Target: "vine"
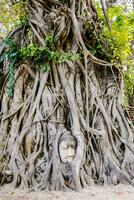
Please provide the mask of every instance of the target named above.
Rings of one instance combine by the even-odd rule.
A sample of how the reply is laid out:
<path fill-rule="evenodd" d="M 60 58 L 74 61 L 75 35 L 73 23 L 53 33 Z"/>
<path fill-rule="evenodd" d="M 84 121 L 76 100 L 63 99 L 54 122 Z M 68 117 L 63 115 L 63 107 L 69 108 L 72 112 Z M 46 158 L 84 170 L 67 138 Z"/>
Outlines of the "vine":
<path fill-rule="evenodd" d="M 1 60 L 2 62 L 5 58 L 9 63 L 9 76 L 8 85 L 7 92 L 8 96 L 13 96 L 14 85 L 15 77 L 14 78 L 15 74 L 15 66 L 19 58 L 19 53 L 17 49 L 17 45 L 15 41 L 11 39 L 7 38 L 4 41 L 5 47 L 6 45 L 7 51 L 1 56 Z"/>

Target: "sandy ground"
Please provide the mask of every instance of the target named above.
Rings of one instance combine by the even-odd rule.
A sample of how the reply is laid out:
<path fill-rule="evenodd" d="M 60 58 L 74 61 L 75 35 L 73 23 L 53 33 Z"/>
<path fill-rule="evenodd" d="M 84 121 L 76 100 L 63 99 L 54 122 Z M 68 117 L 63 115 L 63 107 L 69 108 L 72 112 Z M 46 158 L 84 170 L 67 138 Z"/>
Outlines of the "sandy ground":
<path fill-rule="evenodd" d="M 29 193 L 26 191 L 18 189 L 14 189 L 9 185 L 7 185 L 3 187 L 0 187 L 0 200 L 134 200 L 134 189 L 132 186 L 126 185 L 121 185 L 109 187 L 107 186 L 99 187 L 101 186 L 93 186 L 86 189 L 84 189 L 80 192 L 79 193 L 77 192 L 71 191 L 73 192 L 43 192 L 45 191 L 37 192 L 33 192 Z"/>

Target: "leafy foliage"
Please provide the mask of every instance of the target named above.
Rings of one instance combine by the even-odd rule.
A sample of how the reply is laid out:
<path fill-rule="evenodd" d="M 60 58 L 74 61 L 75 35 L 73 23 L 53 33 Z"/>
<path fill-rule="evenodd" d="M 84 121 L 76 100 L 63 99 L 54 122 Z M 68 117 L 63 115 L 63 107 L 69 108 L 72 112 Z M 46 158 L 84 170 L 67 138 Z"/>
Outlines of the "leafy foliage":
<path fill-rule="evenodd" d="M 132 12 L 125 12 L 122 7 L 121 5 L 114 6 L 107 9 L 107 11 L 110 23 L 111 28 L 110 32 L 107 25 L 101 8 L 99 3 L 97 1 L 96 5 L 98 12 L 98 14 L 102 24 L 102 36 L 107 42 L 106 46 L 110 47 L 112 55 L 111 62 L 113 62 L 116 60 L 122 64 L 126 64 L 126 60 L 129 65 L 130 61 L 130 57 L 132 53 L 131 50 L 131 41 L 133 40 L 134 26 L 134 13 Z"/>
<path fill-rule="evenodd" d="M 126 7 L 124 10 L 124 6 L 118 4 L 108 8 L 107 11 L 108 16 L 110 23 L 111 30 L 109 31 L 108 27 L 105 20 L 102 10 L 102 9 L 98 1 L 96 1 L 96 5 L 100 21 L 101 21 L 102 25 L 102 40 L 104 37 L 106 42 L 105 45 L 106 49 L 112 51 L 108 53 L 112 54 L 111 58 L 111 62 L 113 62 L 116 60 L 121 63 L 124 67 L 124 70 L 126 67 L 124 79 L 125 85 L 125 103 L 128 105 L 129 100 L 133 93 L 134 83 L 134 68 L 132 60 L 133 53 L 132 46 L 132 42 L 134 39 L 133 35 L 134 33 L 134 12 Z"/>
<path fill-rule="evenodd" d="M 17 2 L 19 3 L 12 4 L 12 2 L 8 0 L 1 0 L 0 3 L 0 18 L 1 28 L 0 37 L 5 37 L 9 31 L 13 30 L 16 26 L 24 25 L 27 21 L 28 18 L 25 11 L 25 2 L 23 1 Z"/>
<path fill-rule="evenodd" d="M 43 47 L 38 47 L 38 45 L 34 43 L 30 43 L 29 45 L 19 48 L 14 40 L 7 38 L 4 41 L 4 42 L 6 46 L 6 51 L 0 57 L 0 62 L 3 62 L 5 58 L 6 59 L 7 59 L 9 63 L 9 74 L 8 89 L 7 94 L 8 92 L 8 96 L 13 96 L 14 85 L 15 77 L 14 78 L 15 72 L 15 66 L 18 61 L 23 60 L 23 62 L 33 63 L 32 64 L 33 68 L 36 70 L 38 70 L 44 72 L 48 70 L 49 70 L 51 63 L 62 63 L 68 61 L 74 61 L 78 59 L 79 59 L 80 55 L 78 54 L 76 54 L 61 52 L 56 51 L 54 47 L 54 43 L 53 36 L 49 35 L 48 35 L 45 40 L 45 46 Z"/>
<path fill-rule="evenodd" d="M 50 68 L 47 66 L 50 66 L 52 61 L 52 63 L 61 63 L 71 60 L 69 61 L 74 61 L 78 59 L 79 59 L 80 55 L 79 54 L 67 53 L 66 53 L 62 51 L 57 51 L 54 46 L 54 39 L 52 35 L 48 35 L 45 39 L 45 45 L 42 47 L 38 47 L 38 45 L 32 42 L 28 45 L 21 48 L 19 52 L 20 52 L 20 56 L 23 60 L 32 61 L 33 65 L 33 66 L 37 66 L 38 70 L 44 71 Z"/>

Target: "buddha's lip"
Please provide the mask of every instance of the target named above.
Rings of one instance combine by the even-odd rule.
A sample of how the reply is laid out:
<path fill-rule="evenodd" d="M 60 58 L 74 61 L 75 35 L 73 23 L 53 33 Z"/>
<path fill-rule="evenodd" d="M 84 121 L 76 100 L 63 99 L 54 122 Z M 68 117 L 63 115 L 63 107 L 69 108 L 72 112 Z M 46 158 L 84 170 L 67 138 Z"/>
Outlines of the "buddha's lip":
<path fill-rule="evenodd" d="M 66 156 L 69 157 L 74 157 L 74 155 L 68 155 L 70 156 Z"/>

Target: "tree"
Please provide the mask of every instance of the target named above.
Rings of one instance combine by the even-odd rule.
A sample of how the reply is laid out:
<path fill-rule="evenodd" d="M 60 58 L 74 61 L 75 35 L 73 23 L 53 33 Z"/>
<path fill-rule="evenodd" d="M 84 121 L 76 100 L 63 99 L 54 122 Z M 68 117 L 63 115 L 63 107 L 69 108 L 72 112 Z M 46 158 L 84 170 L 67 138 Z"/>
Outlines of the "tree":
<path fill-rule="evenodd" d="M 0 130 L 0 162 L 1 184 L 6 181 L 7 172 L 11 172 L 14 186 L 35 189 L 63 190 L 72 189 L 79 190 L 84 187 L 93 183 L 100 184 L 109 184 L 128 183 L 134 185 L 133 176 L 134 178 L 134 149 L 133 145 L 134 135 L 134 128 L 122 106 L 122 91 L 123 75 L 122 68 L 116 63 L 109 63 L 111 58 L 102 48 L 98 49 L 99 44 L 103 45 L 103 40 L 101 40 L 101 29 L 96 10 L 91 0 L 85 1 L 75 0 L 71 1 L 51 0 L 28 0 L 26 3 L 26 11 L 28 16 L 22 26 L 10 33 L 1 50 L 1 66 L 3 78 L 1 79 Z"/>

